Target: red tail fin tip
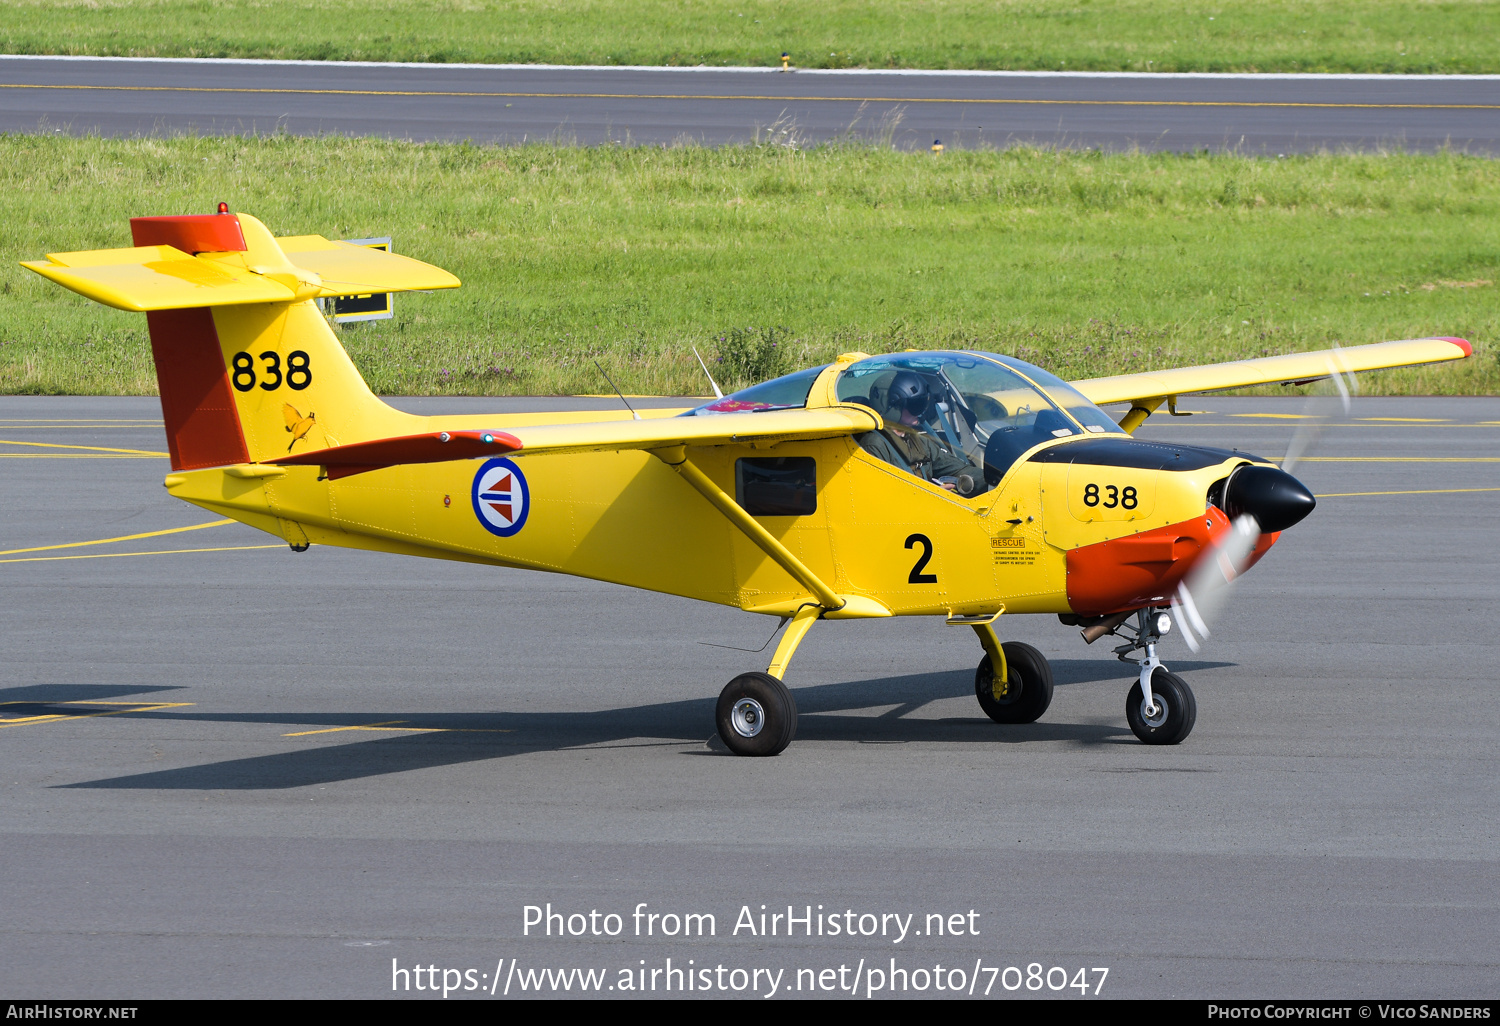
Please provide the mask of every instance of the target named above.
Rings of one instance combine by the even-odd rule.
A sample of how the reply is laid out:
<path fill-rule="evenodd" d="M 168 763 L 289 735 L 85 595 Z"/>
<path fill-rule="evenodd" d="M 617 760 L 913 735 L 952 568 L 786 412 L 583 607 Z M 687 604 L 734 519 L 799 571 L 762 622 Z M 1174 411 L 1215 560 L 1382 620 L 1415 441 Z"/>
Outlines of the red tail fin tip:
<path fill-rule="evenodd" d="M 217 214 L 131 218 L 132 241 L 136 247 L 167 245 L 193 255 L 205 252 L 245 252 L 247 247 L 239 218 L 232 215 Z"/>

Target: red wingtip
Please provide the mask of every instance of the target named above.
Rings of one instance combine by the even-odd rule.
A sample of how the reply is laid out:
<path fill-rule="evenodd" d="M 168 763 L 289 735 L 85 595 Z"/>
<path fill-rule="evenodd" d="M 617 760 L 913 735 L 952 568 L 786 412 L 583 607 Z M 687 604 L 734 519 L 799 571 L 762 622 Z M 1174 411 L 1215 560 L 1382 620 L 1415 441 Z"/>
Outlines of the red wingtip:
<path fill-rule="evenodd" d="M 1472 356 L 1472 346 L 1467 340 L 1455 337 L 1439 337 L 1440 340 L 1447 341 L 1460 348 L 1463 352 L 1465 357 Z"/>

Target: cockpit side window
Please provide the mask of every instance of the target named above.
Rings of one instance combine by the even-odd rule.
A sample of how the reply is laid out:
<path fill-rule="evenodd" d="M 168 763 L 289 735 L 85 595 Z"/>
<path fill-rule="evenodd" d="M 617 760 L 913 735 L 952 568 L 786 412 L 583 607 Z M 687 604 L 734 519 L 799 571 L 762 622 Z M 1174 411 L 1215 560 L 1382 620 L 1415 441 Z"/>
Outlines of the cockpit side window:
<path fill-rule="evenodd" d="M 827 364 L 787 375 L 740 390 L 682 414 L 682 416 L 694 416 L 737 413 L 751 413 L 773 410 L 805 408 L 813 385 Z"/>
<path fill-rule="evenodd" d="M 1081 433 L 1080 424 L 1028 379 L 1033 368 L 1012 369 L 1007 358 L 963 352 L 898 353 L 859 361 L 843 372 L 835 390 L 840 401 L 869 405 L 885 418 L 886 426 L 878 434 L 892 437 L 889 445 L 860 443 L 874 455 L 900 466 L 909 446 L 902 446 L 901 432 L 919 432 L 932 442 L 919 442 L 934 464 L 945 458 L 933 455 L 933 446 L 962 460 L 983 477 L 969 495 L 993 489 L 1020 455 L 1038 443 Z M 1109 419 L 1089 404 L 1099 418 Z M 1071 393 L 1087 405 L 1087 400 L 1075 392 Z M 893 458 L 885 450 L 898 449 Z"/>

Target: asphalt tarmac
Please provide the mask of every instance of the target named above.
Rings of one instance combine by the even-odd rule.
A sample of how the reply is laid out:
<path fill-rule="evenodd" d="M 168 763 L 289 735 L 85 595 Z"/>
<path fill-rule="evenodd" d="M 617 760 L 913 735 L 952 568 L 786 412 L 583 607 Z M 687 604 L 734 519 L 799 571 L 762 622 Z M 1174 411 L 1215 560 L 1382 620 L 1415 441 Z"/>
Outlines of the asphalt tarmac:
<path fill-rule="evenodd" d="M 1230 612 L 1200 656 L 1169 638 L 1163 656 L 1197 691 L 1199 722 L 1182 746 L 1150 749 L 1133 739 L 1123 713 L 1131 669 L 1049 617 L 1003 619 L 1000 634 L 1041 647 L 1058 675 L 1055 702 L 1038 724 L 1003 728 L 984 719 L 971 694 L 978 648 L 970 632 L 919 619 L 817 624 L 787 677 L 802 713 L 797 741 L 774 760 L 734 759 L 711 746 L 713 701 L 724 682 L 768 657 L 705 644 L 759 648 L 773 624 L 736 611 L 569 578 L 320 547 L 303 554 L 238 524 L 77 546 L 210 523 L 216 518 L 166 496 L 159 411 L 153 399 L 0 397 L 0 571 L 5 659 L 0 675 L 0 854 L 0 991 L 12 998 L 385 997 L 432 998 L 446 977 L 459 997 L 526 996 L 538 970 L 597 969 L 607 997 L 627 980 L 765 998 L 779 969 L 778 996 L 864 997 L 878 967 L 900 995 L 1083 998 L 1075 983 L 1108 997 L 1494 998 L 1500 990 L 1500 814 L 1494 613 L 1500 593 L 1500 399 L 1367 399 L 1298 472 L 1321 502 L 1240 585 Z M 1143 435 L 1282 453 L 1301 401 L 1208 398 L 1193 419 L 1151 418 Z M 759 935 L 761 905 L 878 931 L 872 936 L 814 936 Z M 416 400 L 407 408 L 507 410 L 587 400 Z M 661 936 L 681 921 L 632 917 L 712 914 L 714 936 Z M 585 935 L 539 937 L 548 902 Z"/>
<path fill-rule="evenodd" d="M 510 143 L 543 140 L 588 144 L 719 144 L 750 141 L 815 142 L 844 137 L 885 141 L 902 148 L 1030 145 L 1186 151 L 1222 150 L 1271 155 L 1329 149 L 1500 152 L 1500 76 L 1189 75 L 819 71 L 782 73 L 769 69 L 706 69 L 427 65 L 255 61 L 0 57 L 0 131 L 91 133 L 113 136 L 171 133 L 341 135 Z"/>

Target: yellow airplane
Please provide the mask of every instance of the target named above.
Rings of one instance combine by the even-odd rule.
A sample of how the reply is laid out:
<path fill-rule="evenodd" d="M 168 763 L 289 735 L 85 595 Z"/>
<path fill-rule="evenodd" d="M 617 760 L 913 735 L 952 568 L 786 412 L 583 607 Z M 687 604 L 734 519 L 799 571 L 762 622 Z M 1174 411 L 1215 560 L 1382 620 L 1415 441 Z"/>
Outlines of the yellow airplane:
<path fill-rule="evenodd" d="M 1115 651 L 1141 671 L 1127 697 L 1127 722 L 1145 744 L 1177 744 L 1193 729 L 1197 706 L 1188 685 L 1159 662 L 1155 645 L 1176 621 L 1189 639 L 1204 636 L 1213 586 L 1240 574 L 1315 506 L 1308 489 L 1270 462 L 1241 452 L 1136 440 L 1131 434 L 1156 409 L 1189 394 L 1463 358 L 1472 350 L 1463 339 L 1425 338 L 1068 383 L 1018 359 L 982 352 L 852 353 L 686 410 L 422 417 L 396 411 L 371 393 L 313 301 L 323 297 L 458 287 L 452 274 L 415 260 L 313 235 L 275 239 L 260 221 L 220 205 L 220 214 L 132 219 L 133 248 L 55 254 L 23 265 L 91 300 L 147 316 L 173 470 L 164 481 L 171 495 L 283 538 L 294 550 L 325 544 L 570 574 L 737 607 L 788 623 L 766 671 L 738 675 L 719 696 L 716 728 L 737 755 L 777 755 L 795 736 L 796 705 L 783 680 L 799 643 L 816 621 L 922 615 L 973 628 L 985 653 L 976 673 L 976 698 L 997 723 L 1034 722 L 1052 699 L 1052 670 L 1035 647 L 1001 640 L 995 629 L 1001 615 L 1050 613 L 1082 628 L 1087 641 L 1112 633 L 1126 642 Z M 1117 424 L 1098 405 L 1131 404 Z"/>

